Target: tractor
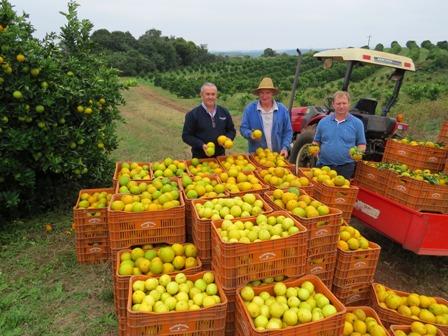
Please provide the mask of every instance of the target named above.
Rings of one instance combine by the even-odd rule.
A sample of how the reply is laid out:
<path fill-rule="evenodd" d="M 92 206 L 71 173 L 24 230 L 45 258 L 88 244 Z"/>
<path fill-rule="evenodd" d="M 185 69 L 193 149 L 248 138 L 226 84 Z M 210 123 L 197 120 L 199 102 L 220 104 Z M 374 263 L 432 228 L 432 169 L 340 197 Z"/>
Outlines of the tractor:
<path fill-rule="evenodd" d="M 389 80 L 395 80 L 395 85 L 391 97 L 382 109 L 381 113 L 377 115 L 376 110 L 378 101 L 368 97 L 359 99 L 351 108 L 350 113 L 358 118 L 363 122 L 367 141 L 367 145 L 364 160 L 381 161 L 387 139 L 394 137 L 402 137 L 409 126 L 403 122 L 401 114 L 394 118 L 386 116 L 396 102 L 406 71 L 415 71 L 415 67 L 411 58 L 379 51 L 360 48 L 345 48 L 322 51 L 312 55 L 322 61 L 325 69 L 330 69 L 334 61 L 343 61 L 347 63 L 345 75 L 342 86 L 342 91 L 348 91 L 350 81 L 353 69 L 357 66 L 367 65 L 382 66 L 392 68 L 393 72 L 389 75 Z M 308 153 L 308 148 L 313 140 L 317 125 L 320 120 L 332 112 L 331 99 L 327 99 L 325 106 L 318 106 L 292 107 L 299 77 L 301 56 L 300 50 L 298 50 L 298 59 L 289 108 L 293 133 L 293 141 L 291 145 L 290 162 L 296 164 L 296 167 L 311 167 L 315 165 L 316 158 Z"/>

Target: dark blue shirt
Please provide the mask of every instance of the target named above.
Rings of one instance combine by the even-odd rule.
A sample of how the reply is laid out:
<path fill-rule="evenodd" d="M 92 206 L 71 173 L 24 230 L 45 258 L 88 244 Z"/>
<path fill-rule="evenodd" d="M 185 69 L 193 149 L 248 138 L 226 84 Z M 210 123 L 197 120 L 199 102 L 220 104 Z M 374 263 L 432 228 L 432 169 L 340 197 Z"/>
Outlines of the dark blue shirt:
<path fill-rule="evenodd" d="M 349 155 L 349 148 L 356 146 L 366 144 L 364 128 L 362 121 L 350 114 L 346 118 L 343 122 L 338 122 L 335 118 L 334 112 L 324 118 L 318 123 L 314 140 L 320 144 L 319 163 L 323 165 L 342 165 L 348 163 L 355 162 Z"/>

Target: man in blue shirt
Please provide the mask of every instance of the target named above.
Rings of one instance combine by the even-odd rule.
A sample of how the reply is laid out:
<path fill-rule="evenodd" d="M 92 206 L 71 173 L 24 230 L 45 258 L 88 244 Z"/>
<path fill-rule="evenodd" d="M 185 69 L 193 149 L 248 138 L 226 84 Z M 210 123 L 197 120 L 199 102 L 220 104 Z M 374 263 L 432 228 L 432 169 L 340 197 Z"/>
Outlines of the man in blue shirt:
<path fill-rule="evenodd" d="M 197 158 L 205 158 L 209 157 L 206 153 L 207 148 L 206 144 L 212 141 L 215 145 L 215 156 L 225 155 L 225 148 L 218 144 L 217 139 L 219 136 L 224 135 L 232 140 L 235 138 L 236 132 L 231 116 L 228 110 L 216 104 L 218 94 L 216 85 L 212 83 L 205 83 L 201 88 L 200 94 L 202 101 L 200 105 L 194 108 L 186 114 L 182 135 L 182 138 L 185 143 L 191 146 L 192 157 Z"/>
<path fill-rule="evenodd" d="M 350 148 L 357 146 L 360 151 L 364 152 L 366 148 L 366 143 L 364 127 L 362 121 L 349 113 L 350 107 L 350 96 L 348 92 L 343 91 L 339 91 L 334 94 L 333 103 L 334 112 L 324 118 L 318 123 L 313 143 L 321 146 L 318 156 L 317 166 L 329 166 L 348 179 L 352 177 L 355 169 L 355 162 L 349 154 Z"/>
<path fill-rule="evenodd" d="M 289 113 L 286 107 L 281 103 L 274 100 L 273 96 L 278 93 L 278 89 L 274 86 L 271 78 L 265 76 L 260 83 L 254 94 L 258 95 L 259 99 L 248 104 L 244 110 L 241 123 L 240 130 L 241 135 L 248 140 L 248 151 L 251 153 L 255 152 L 257 148 L 268 148 L 273 151 L 278 152 L 286 158 L 288 155 L 288 149 L 292 140 L 292 130 Z"/>

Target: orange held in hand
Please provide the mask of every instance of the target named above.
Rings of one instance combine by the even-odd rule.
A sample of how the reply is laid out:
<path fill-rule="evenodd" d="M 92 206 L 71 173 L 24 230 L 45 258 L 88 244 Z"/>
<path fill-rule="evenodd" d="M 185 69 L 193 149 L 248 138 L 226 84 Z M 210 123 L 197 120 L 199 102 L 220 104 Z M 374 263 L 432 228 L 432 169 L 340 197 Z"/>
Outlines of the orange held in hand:
<path fill-rule="evenodd" d="M 262 137 L 262 131 L 258 129 L 256 129 L 252 131 L 251 135 L 252 139 L 258 140 L 259 139 Z"/>
<path fill-rule="evenodd" d="M 320 149 L 319 145 L 310 145 L 308 148 L 308 153 L 313 156 L 317 155 L 319 153 Z"/>
<path fill-rule="evenodd" d="M 358 161 L 362 160 L 362 157 L 364 153 L 356 147 L 351 147 L 349 151 L 349 153 L 351 157 L 353 160 Z"/>

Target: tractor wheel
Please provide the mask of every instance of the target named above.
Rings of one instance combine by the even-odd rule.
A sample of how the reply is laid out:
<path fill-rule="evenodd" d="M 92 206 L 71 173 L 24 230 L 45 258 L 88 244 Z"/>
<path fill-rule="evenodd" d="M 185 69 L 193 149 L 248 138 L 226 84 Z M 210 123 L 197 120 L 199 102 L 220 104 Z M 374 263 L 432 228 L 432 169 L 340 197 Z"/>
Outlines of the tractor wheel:
<path fill-rule="evenodd" d="M 290 158 L 290 162 L 296 164 L 296 167 L 314 167 L 316 163 L 316 158 L 308 154 L 308 148 L 312 142 L 314 138 L 315 130 L 314 128 L 310 128 L 305 130 L 299 135 L 294 143 L 291 153 Z"/>

